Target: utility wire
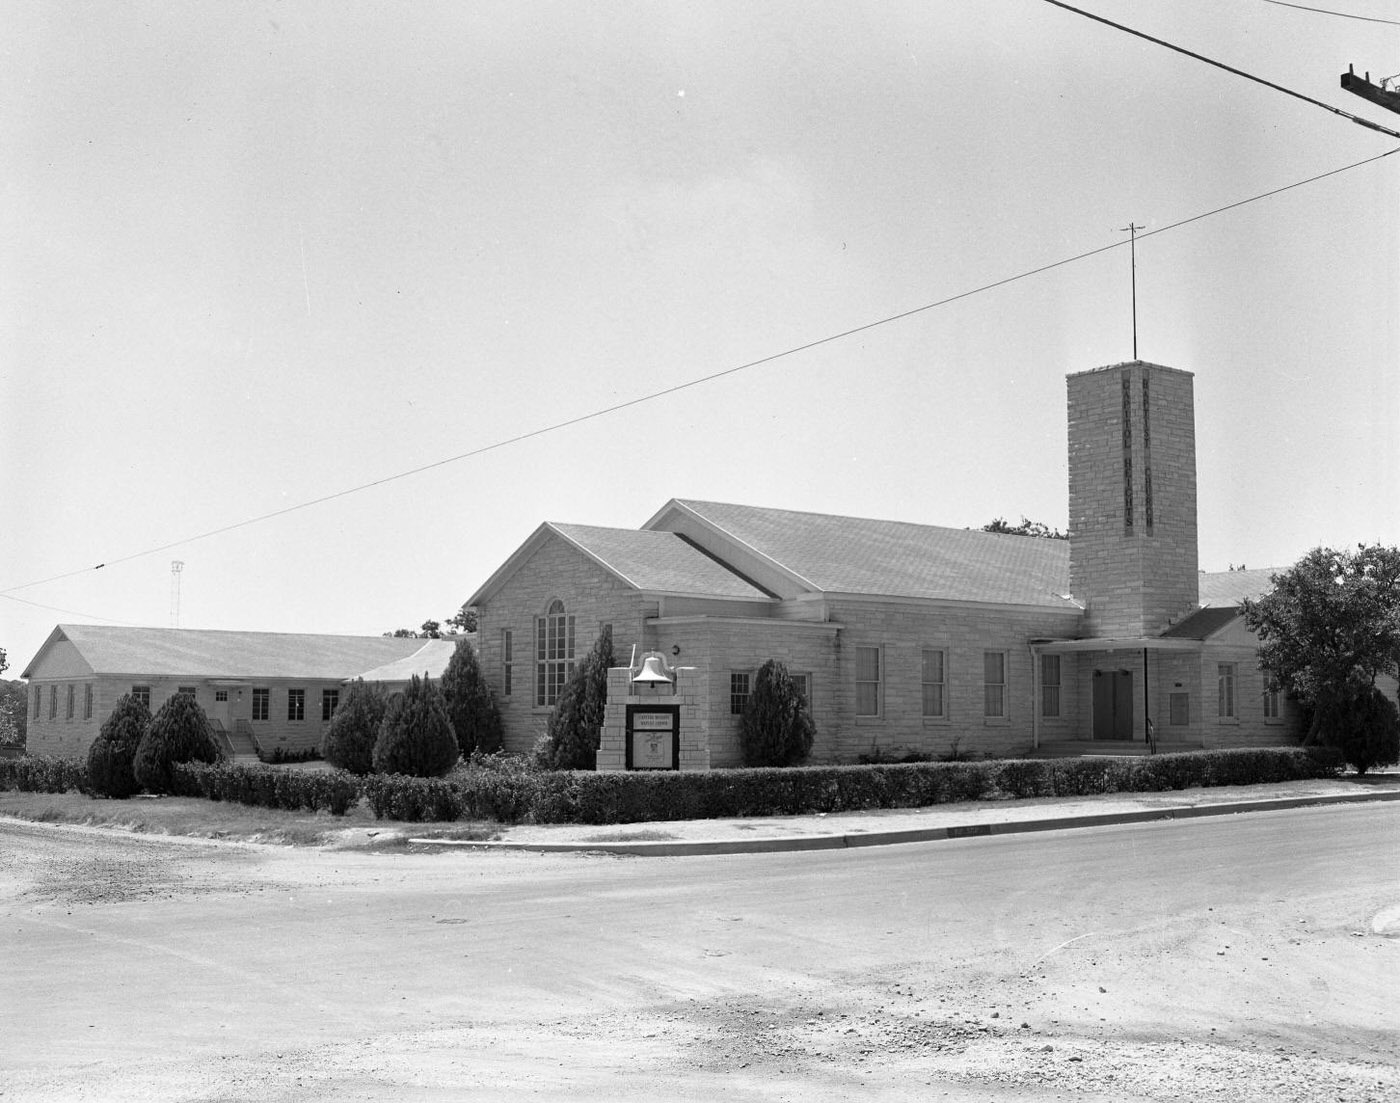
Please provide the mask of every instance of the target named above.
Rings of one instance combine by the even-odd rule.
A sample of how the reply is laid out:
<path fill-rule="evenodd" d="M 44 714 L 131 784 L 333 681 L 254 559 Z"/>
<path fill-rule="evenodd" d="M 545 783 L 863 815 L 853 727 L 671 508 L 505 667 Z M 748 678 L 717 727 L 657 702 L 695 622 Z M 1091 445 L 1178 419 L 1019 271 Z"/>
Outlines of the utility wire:
<path fill-rule="evenodd" d="M 1364 127 L 1400 139 L 1400 133 L 1329 104 L 1195 52 L 1058 0 L 1043 0 L 1047 3 L 1164 47 L 1321 108 Z"/>
<path fill-rule="evenodd" d="M 19 601 L 14 592 L 80 575 L 155 554 L 267 521 L 410 477 L 625 410 L 838 341 L 1128 245 L 1128 241 L 1116 241 L 901 312 L 697 378 L 466 451 L 462 453 L 312 499 L 86 567 L 5 588 L 0 596 Z M 1203 212 L 1137 235 L 1145 239 L 1367 165 L 1400 152 L 1400 145 L 1380 154 Z"/>
<path fill-rule="evenodd" d="M 1285 2 L 1285 0 L 1265 0 L 1266 3 L 1312 12 L 1356 20 L 1396 26 L 1400 26 L 1400 21 L 1391 20 L 1374 17 L 1369 17 Z"/>

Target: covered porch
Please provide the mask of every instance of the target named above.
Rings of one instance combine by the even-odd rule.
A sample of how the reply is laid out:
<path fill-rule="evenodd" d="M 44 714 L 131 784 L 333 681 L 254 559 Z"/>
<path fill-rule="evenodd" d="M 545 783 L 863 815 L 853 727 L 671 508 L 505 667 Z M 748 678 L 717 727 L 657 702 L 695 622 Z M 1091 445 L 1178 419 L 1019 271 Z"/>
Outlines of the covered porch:
<path fill-rule="evenodd" d="M 1033 712 L 1032 753 L 1039 756 L 1138 755 L 1161 753 L 1203 749 L 1200 725 L 1200 640 L 1165 637 L 1130 637 L 1126 638 L 1040 639 L 1030 641 L 1036 706 Z M 1061 713 L 1049 721 L 1050 710 L 1057 699 L 1064 702 Z"/>

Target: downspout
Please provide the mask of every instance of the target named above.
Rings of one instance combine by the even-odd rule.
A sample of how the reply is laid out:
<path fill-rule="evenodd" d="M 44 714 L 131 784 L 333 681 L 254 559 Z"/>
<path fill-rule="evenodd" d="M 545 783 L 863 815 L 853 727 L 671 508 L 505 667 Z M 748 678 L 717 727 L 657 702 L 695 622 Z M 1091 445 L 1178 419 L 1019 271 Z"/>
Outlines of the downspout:
<path fill-rule="evenodd" d="M 1155 747 L 1152 735 L 1152 722 L 1150 714 L 1149 658 L 1149 649 L 1144 645 L 1143 652 L 1144 676 L 1143 680 L 1144 696 L 1144 739 L 1151 753 L 1155 753 Z"/>

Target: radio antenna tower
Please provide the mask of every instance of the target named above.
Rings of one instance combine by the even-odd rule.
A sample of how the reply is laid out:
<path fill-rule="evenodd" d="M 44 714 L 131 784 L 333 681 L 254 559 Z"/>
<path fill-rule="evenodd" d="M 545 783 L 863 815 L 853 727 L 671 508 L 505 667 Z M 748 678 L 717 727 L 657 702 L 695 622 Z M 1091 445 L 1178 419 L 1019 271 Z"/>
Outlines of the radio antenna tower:
<path fill-rule="evenodd" d="M 184 565 L 183 561 L 176 560 L 171 562 L 171 598 L 170 615 L 171 627 L 178 628 L 180 620 L 180 597 L 181 575 Z"/>

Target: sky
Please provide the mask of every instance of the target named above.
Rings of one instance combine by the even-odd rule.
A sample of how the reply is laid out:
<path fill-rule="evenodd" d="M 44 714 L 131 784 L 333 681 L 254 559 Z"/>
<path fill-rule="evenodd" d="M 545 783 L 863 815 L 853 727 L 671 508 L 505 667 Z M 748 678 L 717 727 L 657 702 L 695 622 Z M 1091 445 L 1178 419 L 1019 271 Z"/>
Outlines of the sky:
<path fill-rule="evenodd" d="M 1400 544 L 1400 155 L 1381 159 L 1179 227 L 1174 224 L 1396 150 L 1400 142 L 1282 93 L 1037 0 L 881 3 L 267 3 L 0 3 L 0 640 L 16 677 L 57 623 L 172 625 L 178 559 L 180 627 L 371 634 L 448 618 L 543 521 L 637 528 L 673 496 L 970 528 L 1000 517 L 1067 527 L 1065 375 L 1133 358 L 1132 265 L 1124 227 L 1135 223 L 1138 356 L 1195 373 L 1201 568 L 1288 566 L 1314 545 Z M 1400 27 L 1252 0 L 1082 0 L 1088 10 L 1399 131 L 1400 117 L 1340 89 L 1340 72 L 1400 73 Z M 1338 0 L 1317 6 L 1380 20 L 1396 16 L 1384 0 Z M 671 394 L 583 421 L 587 415 L 678 386 Z"/>

